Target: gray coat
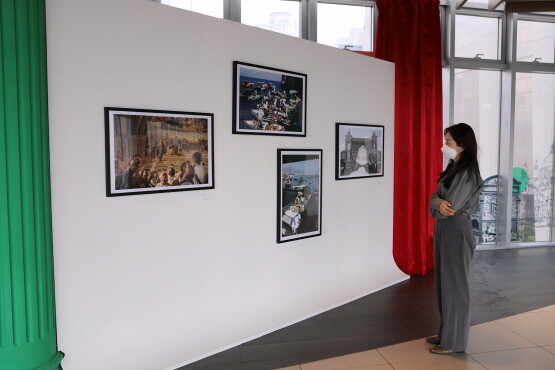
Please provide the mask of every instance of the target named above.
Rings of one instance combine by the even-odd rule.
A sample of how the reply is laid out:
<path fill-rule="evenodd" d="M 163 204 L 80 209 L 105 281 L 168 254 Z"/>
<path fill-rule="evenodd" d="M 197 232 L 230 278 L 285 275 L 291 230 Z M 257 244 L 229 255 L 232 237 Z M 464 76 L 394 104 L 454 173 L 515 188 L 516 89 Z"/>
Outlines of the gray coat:
<path fill-rule="evenodd" d="M 467 169 L 454 177 L 448 190 L 443 181 L 439 181 L 436 192 L 431 195 L 430 204 L 430 208 L 431 216 L 435 219 L 444 219 L 449 218 L 439 213 L 439 207 L 442 201 L 446 200 L 451 204 L 451 208 L 455 210 L 457 214 L 461 214 L 470 216 L 478 210 L 479 202 L 479 196 L 483 181 L 478 182 L 474 175 Z"/>

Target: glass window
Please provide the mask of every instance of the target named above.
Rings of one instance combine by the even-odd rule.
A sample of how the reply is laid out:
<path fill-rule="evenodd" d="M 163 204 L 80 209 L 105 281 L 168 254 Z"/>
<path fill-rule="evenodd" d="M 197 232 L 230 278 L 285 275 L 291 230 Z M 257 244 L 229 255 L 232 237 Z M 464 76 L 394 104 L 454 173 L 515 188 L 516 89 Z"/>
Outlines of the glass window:
<path fill-rule="evenodd" d="M 223 0 L 161 0 L 161 3 L 167 5 L 208 15 L 220 18 L 223 18 Z"/>
<path fill-rule="evenodd" d="M 300 1 L 266 0 L 241 0 L 241 23 L 269 30 L 296 37 L 300 37 Z"/>
<path fill-rule="evenodd" d="M 554 63 L 555 45 L 555 23 L 531 21 L 519 20 L 517 24 L 517 54 L 516 61 L 531 62 L 536 61 L 544 63 Z"/>
<path fill-rule="evenodd" d="M 366 6 L 343 5 L 319 3 L 317 9 L 317 42 L 323 44 L 343 49 L 346 47 L 351 50 L 366 51 L 373 51 L 373 7 Z"/>
<path fill-rule="evenodd" d="M 524 242 L 551 241 L 553 182 L 553 160 L 555 113 L 555 74 L 516 73 L 514 154 L 513 159 L 513 194 L 519 195 L 517 201 L 513 200 L 513 215 L 517 216 L 518 222 L 517 240 Z"/>
<path fill-rule="evenodd" d="M 500 60 L 500 33 L 501 19 L 497 17 L 483 17 L 457 14 L 455 20 L 455 57 L 489 59 Z"/>
<path fill-rule="evenodd" d="M 476 134 L 479 148 L 478 155 L 481 174 L 485 182 L 485 185 L 480 196 L 480 209 L 478 214 L 474 215 L 473 222 L 475 229 L 475 235 L 479 243 L 488 243 L 496 241 L 497 203 L 497 181 L 499 162 L 499 138 L 500 104 L 501 73 L 497 71 L 455 69 L 454 90 L 454 123 L 464 122 L 472 126 Z"/>

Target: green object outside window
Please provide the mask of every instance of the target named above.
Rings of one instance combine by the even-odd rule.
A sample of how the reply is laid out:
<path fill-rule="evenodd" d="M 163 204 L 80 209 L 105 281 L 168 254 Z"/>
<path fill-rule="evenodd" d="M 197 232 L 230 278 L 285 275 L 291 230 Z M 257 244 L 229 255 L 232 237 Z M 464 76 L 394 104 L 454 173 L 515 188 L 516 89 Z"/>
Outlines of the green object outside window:
<path fill-rule="evenodd" d="M 517 193 L 518 194 L 522 193 L 527 189 L 529 181 L 529 177 L 526 170 L 523 168 L 519 167 L 515 167 L 514 169 L 513 167 L 513 193 Z"/>

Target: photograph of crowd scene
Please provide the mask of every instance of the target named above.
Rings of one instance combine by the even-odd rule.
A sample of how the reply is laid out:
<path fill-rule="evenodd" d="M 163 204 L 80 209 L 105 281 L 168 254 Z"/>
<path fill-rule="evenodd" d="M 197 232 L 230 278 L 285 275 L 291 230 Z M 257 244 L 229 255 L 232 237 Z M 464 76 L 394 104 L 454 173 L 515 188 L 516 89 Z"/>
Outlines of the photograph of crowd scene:
<path fill-rule="evenodd" d="M 286 149 L 278 149 L 278 195 L 277 242 L 281 243 L 298 239 L 321 235 L 321 206 L 322 202 L 321 193 L 322 159 L 322 150 Z"/>
<path fill-rule="evenodd" d="M 303 74 L 238 62 L 234 62 L 234 72 L 233 133 L 306 136 L 306 93 L 307 75 Z"/>
<path fill-rule="evenodd" d="M 359 124 L 354 124 L 336 123 L 336 180 L 384 176 L 383 165 L 384 126 Z"/>
<path fill-rule="evenodd" d="M 121 108 L 105 108 L 107 179 L 107 196 L 111 196 L 214 188 L 213 137 L 213 114 L 148 110 Z"/>

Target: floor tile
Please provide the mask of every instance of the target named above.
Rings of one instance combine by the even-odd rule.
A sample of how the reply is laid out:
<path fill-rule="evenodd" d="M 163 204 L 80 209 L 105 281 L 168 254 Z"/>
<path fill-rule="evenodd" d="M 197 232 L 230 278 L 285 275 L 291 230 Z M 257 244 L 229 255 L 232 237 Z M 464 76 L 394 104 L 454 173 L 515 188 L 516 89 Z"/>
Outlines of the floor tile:
<path fill-rule="evenodd" d="M 194 367 L 188 367 L 188 366 L 178 369 L 189 370 L 250 370 L 273 369 L 279 369 L 284 368 L 288 369 L 290 365 L 284 363 L 280 364 L 274 361 L 268 362 L 265 361 L 261 362 L 247 362 L 235 364 L 217 364 L 208 366 Z M 294 370 L 299 370 L 300 368 L 297 364 L 291 368 Z"/>
<path fill-rule="evenodd" d="M 555 316 L 555 311 L 547 311 L 544 313 L 546 313 L 552 316 Z"/>
<path fill-rule="evenodd" d="M 478 354 L 471 355 L 475 359 L 489 370 L 550 370 L 555 369 L 555 356 L 547 351 L 539 347 L 532 348 L 519 349 Z"/>
<path fill-rule="evenodd" d="M 422 360 L 397 363 L 391 364 L 395 370 L 431 370 L 429 369 L 438 370 L 485 370 L 485 368 L 468 355 L 461 354 L 463 355 L 448 355 L 442 356 L 438 355 L 434 358 Z"/>
<path fill-rule="evenodd" d="M 340 370 L 393 370 L 393 367 L 389 364 L 381 364 L 377 365 L 371 365 L 359 367 L 351 368 L 353 367 L 346 368 Z"/>
<path fill-rule="evenodd" d="M 555 316 L 555 305 L 553 306 L 549 306 L 544 308 L 544 312 L 545 312 L 553 316 Z"/>
<path fill-rule="evenodd" d="M 490 322 L 470 327 L 470 332 L 467 353 L 471 354 L 496 351 L 522 348 L 535 347 L 536 344 L 519 335 L 496 322 Z"/>
<path fill-rule="evenodd" d="M 531 312 L 555 312 L 555 305 L 551 305 L 549 306 L 543 307 L 536 310 L 530 311 Z"/>
<path fill-rule="evenodd" d="M 391 364 L 410 361 L 427 359 L 431 358 L 435 358 L 438 356 L 429 352 L 429 348 L 433 347 L 433 345 L 426 343 L 424 338 L 416 340 L 380 348 L 378 348 L 378 352 Z"/>
<path fill-rule="evenodd" d="M 339 369 L 354 368 L 372 365 L 387 364 L 387 362 L 380 354 L 377 350 L 369 350 L 371 351 L 366 351 L 343 356 L 322 360 L 301 365 L 302 370 L 330 370 Z"/>
<path fill-rule="evenodd" d="M 336 370 L 393 370 L 393 367 L 389 364 L 381 364 L 377 365 L 370 365 L 359 367 L 355 367 L 337 368 L 333 368 Z M 301 369 L 305 369 L 303 366 L 305 365 L 301 365 Z M 328 368 L 324 368 L 322 369 L 326 369 Z"/>
<path fill-rule="evenodd" d="M 522 336 L 536 344 L 542 346 L 551 345 L 555 345 L 555 316 L 545 312 L 530 312 L 509 317 L 497 320 L 496 322 Z"/>

